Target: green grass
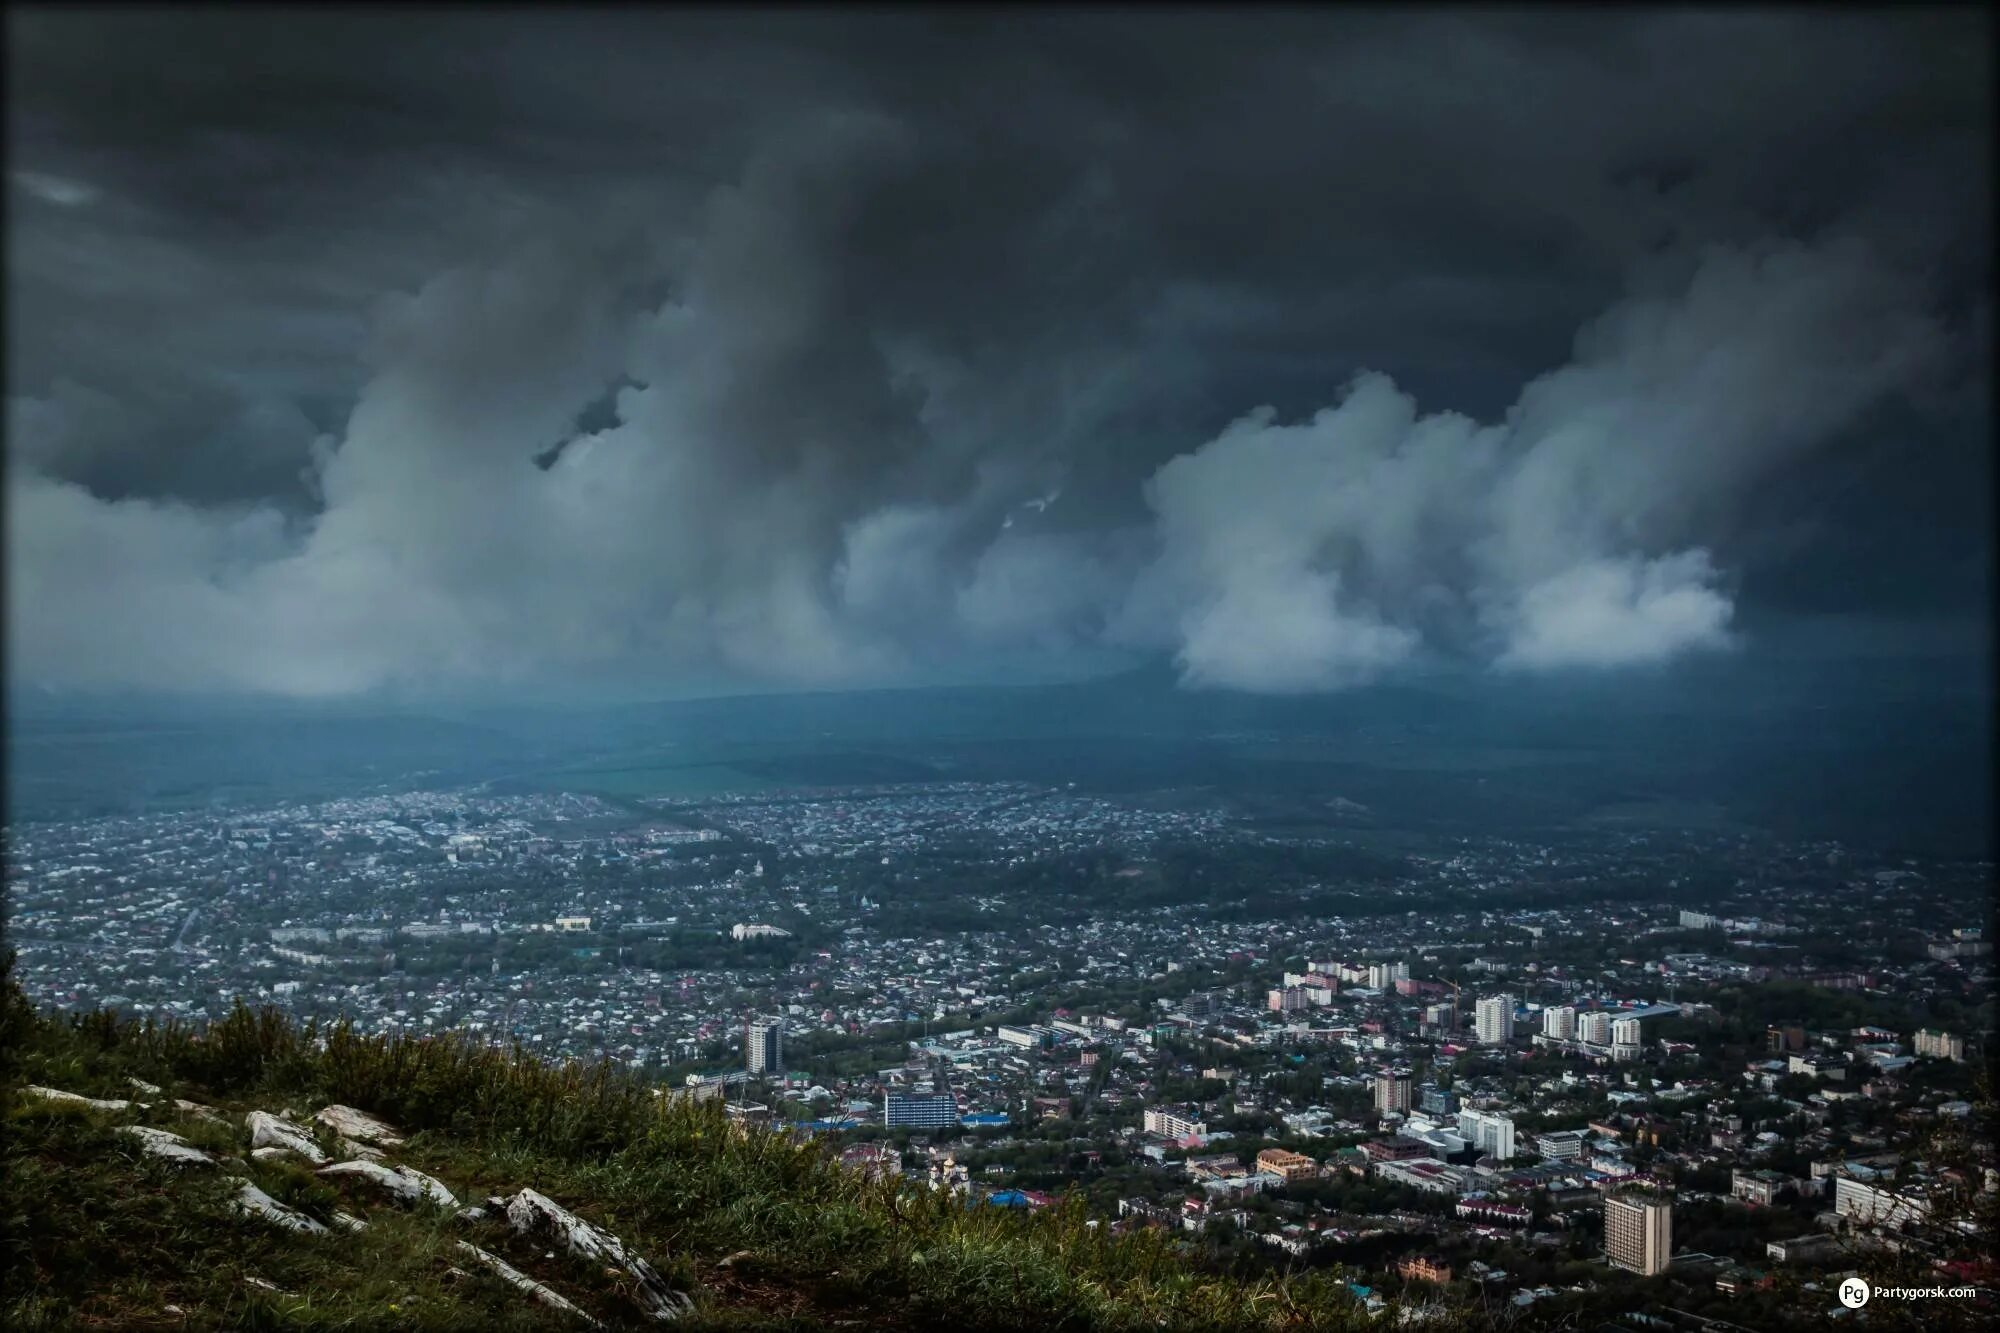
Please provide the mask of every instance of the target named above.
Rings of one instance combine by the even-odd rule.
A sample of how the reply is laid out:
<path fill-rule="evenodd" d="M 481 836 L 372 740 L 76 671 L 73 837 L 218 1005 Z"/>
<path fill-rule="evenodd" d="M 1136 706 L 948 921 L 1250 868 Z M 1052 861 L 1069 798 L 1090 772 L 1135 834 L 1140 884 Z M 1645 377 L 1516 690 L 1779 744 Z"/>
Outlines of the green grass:
<path fill-rule="evenodd" d="M 246 1169 L 267 1193 L 323 1221 L 339 1206 L 369 1218 L 369 1230 L 309 1239 L 231 1213 L 224 1180 L 156 1164 L 113 1129 L 120 1123 L 156 1123 L 220 1154 L 247 1152 L 240 1114 L 249 1109 L 306 1113 L 332 1100 L 380 1114 L 411 1136 L 394 1157 L 436 1176 L 468 1203 L 531 1186 L 619 1236 L 697 1301 L 691 1328 L 778 1329 L 826 1327 L 1089 1330 L 1359 1328 L 1369 1323 L 1331 1272 L 1245 1281 L 1204 1267 L 1165 1232 L 1109 1236 L 1072 1204 L 1035 1214 L 976 1207 L 909 1185 L 864 1181 L 811 1143 L 729 1125 L 719 1106 L 673 1102 L 606 1066 L 555 1065 L 450 1039 L 366 1038 L 340 1026 L 323 1032 L 243 1009 L 206 1028 L 36 1015 L 9 981 L 5 992 L 5 1269 L 0 1324 L 12 1328 L 575 1328 L 575 1319 L 529 1303 L 452 1248 L 468 1238 L 561 1292 L 612 1327 L 648 1326 L 614 1274 L 512 1237 L 500 1223 L 460 1224 L 438 1209 L 399 1209 L 357 1183 L 334 1184 L 293 1163 L 257 1163 Z M 163 1085 L 153 1108 L 107 1113 L 51 1106 L 19 1091 L 28 1082 L 101 1097 L 132 1097 L 128 1074 Z M 235 1123 L 217 1127 L 173 1112 L 176 1095 L 225 1109 Z"/>

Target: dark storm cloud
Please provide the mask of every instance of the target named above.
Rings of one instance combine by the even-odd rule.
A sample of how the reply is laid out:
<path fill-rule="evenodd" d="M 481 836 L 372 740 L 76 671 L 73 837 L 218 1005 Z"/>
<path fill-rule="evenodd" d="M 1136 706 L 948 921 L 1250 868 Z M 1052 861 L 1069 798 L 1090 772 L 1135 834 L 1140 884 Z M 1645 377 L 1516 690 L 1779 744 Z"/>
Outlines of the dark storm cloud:
<path fill-rule="evenodd" d="M 1938 586 L 1977 591 L 1965 571 L 1990 517 L 1960 504 L 1934 562 L 1860 586 L 1850 607 L 1802 571 L 1879 547 L 1942 494 L 1964 496 L 1985 469 L 1989 69 L 1981 23 L 1969 14 L 10 14 L 9 464 L 11 670 L 26 680 L 321 692 L 612 671 L 664 686 L 688 674 L 792 681 L 922 678 L 980 655 L 1171 654 L 1193 684 L 1331 689 L 1432 650 L 1466 653 L 1511 669 L 1655 660 L 1736 641 L 1738 626 L 1779 605 L 1936 611 Z M 1851 521 L 1833 478 L 1885 470 L 1944 483 L 1878 488 L 1884 503 Z"/>

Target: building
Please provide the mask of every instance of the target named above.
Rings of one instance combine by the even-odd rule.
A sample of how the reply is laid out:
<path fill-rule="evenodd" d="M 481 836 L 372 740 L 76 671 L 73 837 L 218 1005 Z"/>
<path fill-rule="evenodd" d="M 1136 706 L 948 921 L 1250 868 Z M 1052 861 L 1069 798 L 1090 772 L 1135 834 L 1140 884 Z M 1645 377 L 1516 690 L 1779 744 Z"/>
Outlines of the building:
<path fill-rule="evenodd" d="M 1588 1045 L 1606 1046 L 1610 1044 L 1611 1014 L 1600 1010 L 1579 1013 L 1577 1020 L 1577 1039 Z"/>
<path fill-rule="evenodd" d="M 1758 1206 L 1767 1206 L 1776 1202 L 1780 1196 L 1797 1189 L 1798 1181 L 1781 1173 L 1769 1170 L 1745 1170 L 1737 1168 L 1732 1171 L 1731 1196 L 1748 1204 Z"/>
<path fill-rule="evenodd" d="M 1963 1062 L 1965 1057 L 1965 1043 L 1963 1037 L 1939 1030 L 1923 1029 L 1914 1035 L 1914 1050 L 1918 1056 L 1942 1059 L 1954 1062 Z"/>
<path fill-rule="evenodd" d="M 1278 1176 L 1287 1182 L 1314 1178 L 1318 1173 L 1318 1163 L 1312 1158 L 1299 1153 L 1277 1148 L 1267 1148 L 1258 1154 L 1256 1164 L 1259 1172 Z"/>
<path fill-rule="evenodd" d="M 1612 1020 L 1610 1027 L 1611 1042 L 1615 1046 L 1627 1046 L 1638 1047 L 1643 1045 L 1643 1030 L 1642 1021 L 1635 1017 L 1617 1017 Z"/>
<path fill-rule="evenodd" d="M 1515 1154 L 1516 1148 L 1514 1123 L 1510 1117 L 1500 1114 L 1467 1109 L 1458 1113 L 1457 1121 L 1459 1132 L 1469 1143 L 1479 1148 L 1481 1152 L 1501 1161 L 1510 1160 Z"/>
<path fill-rule="evenodd" d="M 1679 914 L 1679 923 L 1682 928 L 1693 929 L 1716 929 L 1722 926 L 1722 919 L 1710 914 L 1686 909 L 1682 909 Z"/>
<path fill-rule="evenodd" d="M 740 941 L 749 939 L 790 937 L 791 932 L 773 925 L 757 923 L 737 923 L 732 927 L 731 934 L 733 940 Z"/>
<path fill-rule="evenodd" d="M 1613 1195 L 1605 1201 L 1605 1249 L 1609 1261 L 1616 1266 L 1644 1275 L 1655 1275 L 1665 1271 L 1670 1261 L 1672 1246 L 1672 1206 L 1669 1200 L 1641 1194 Z"/>
<path fill-rule="evenodd" d="M 1452 1269 L 1440 1261 L 1420 1256 L 1412 1256 L 1401 1263 L 1397 1270 L 1405 1279 L 1443 1284 L 1451 1281 Z"/>
<path fill-rule="evenodd" d="M 1271 1012 L 1291 1012 L 1307 1008 L 1311 1004 L 1304 986 L 1291 986 L 1269 989 L 1267 996 L 1267 1006 Z"/>
<path fill-rule="evenodd" d="M 1515 999 L 1509 993 L 1480 999 L 1477 1003 L 1475 1014 L 1475 1034 L 1481 1044 L 1502 1044 L 1511 1039 L 1514 1032 L 1514 1019 Z"/>
<path fill-rule="evenodd" d="M 1175 1139 L 1206 1135 L 1207 1127 L 1189 1108 L 1149 1107 L 1144 1111 L 1143 1126 L 1145 1132 Z"/>
<path fill-rule="evenodd" d="M 1370 988 L 1381 990 L 1391 989 L 1397 981 L 1405 981 L 1410 979 L 1409 963 L 1405 962 L 1369 964 L 1367 984 Z"/>
<path fill-rule="evenodd" d="M 995 1030 L 999 1041 L 1025 1049 L 1036 1049 L 1050 1044 L 1053 1039 L 1053 1030 L 1044 1028 L 1040 1025 L 1032 1025 L 1027 1028 L 1002 1025 Z"/>
<path fill-rule="evenodd" d="M 750 1074 L 768 1074 L 782 1071 L 782 1037 L 783 1025 L 781 1019 L 765 1022 L 752 1022 L 747 1026 L 745 1045 L 746 1068 Z"/>
<path fill-rule="evenodd" d="M 1555 1040 L 1568 1041 L 1575 1039 L 1577 1014 L 1574 1006 L 1564 1005 L 1549 1007 L 1542 1012 L 1542 1031 L 1545 1036 Z"/>
<path fill-rule="evenodd" d="M 1767 1050 L 1771 1053 L 1781 1055 L 1805 1050 L 1806 1044 L 1806 1034 L 1802 1025 L 1788 1024 L 1767 1026 L 1766 1039 Z"/>
<path fill-rule="evenodd" d="M 555 918 L 554 927 L 556 931 L 568 933 L 581 932 L 590 932 L 592 925 L 592 918 L 588 916 L 569 916 Z"/>
<path fill-rule="evenodd" d="M 1850 1175 L 1843 1174 L 1835 1176 L 1835 1214 L 1852 1224 L 1898 1228 L 1907 1223 L 1924 1221 L 1930 1211 L 1930 1202 L 1920 1197 L 1899 1194 L 1867 1183 Z"/>
<path fill-rule="evenodd" d="M 1581 1158 L 1586 1134 L 1579 1130 L 1544 1131 L 1535 1138 L 1535 1151 L 1544 1158 L 1551 1161 L 1567 1161 Z"/>
<path fill-rule="evenodd" d="M 1449 1088 L 1426 1087 L 1421 1092 L 1419 1104 L 1421 1110 L 1428 1115 L 1452 1116 L 1456 1114 L 1459 1106 L 1457 1094 Z"/>
<path fill-rule="evenodd" d="M 1374 1086 L 1374 1103 L 1378 1112 L 1408 1115 L 1412 1105 L 1412 1074 L 1406 1070 L 1391 1070 L 1376 1075 Z"/>
<path fill-rule="evenodd" d="M 957 1098 L 951 1094 L 906 1094 L 884 1093 L 884 1125 L 888 1128 L 904 1127 L 932 1129 L 955 1127 L 959 1122 L 960 1114 Z"/>

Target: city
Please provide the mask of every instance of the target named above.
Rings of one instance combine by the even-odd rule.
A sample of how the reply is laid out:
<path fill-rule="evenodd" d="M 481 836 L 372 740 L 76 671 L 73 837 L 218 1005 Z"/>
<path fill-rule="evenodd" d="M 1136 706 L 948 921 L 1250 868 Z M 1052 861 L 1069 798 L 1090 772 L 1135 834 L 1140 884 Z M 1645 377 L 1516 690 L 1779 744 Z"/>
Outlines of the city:
<path fill-rule="evenodd" d="M 632 1070 L 672 1098 L 721 1099 L 731 1117 L 818 1139 L 851 1166 L 1030 1210 L 1076 1194 L 1106 1226 L 1166 1228 L 1249 1262 L 1342 1266 L 1364 1306 L 1475 1291 L 1521 1309 L 1617 1311 L 1646 1278 L 1645 1299 L 1747 1319 L 1780 1280 L 1833 1308 L 1830 1278 L 1873 1251 L 1938 1245 L 1939 1226 L 1972 1235 L 1966 1200 L 1996 1182 L 1992 1155 L 1970 1135 L 1991 1014 L 1992 949 L 1981 928 L 1991 863 L 1876 858 L 1829 843 L 1634 831 L 1576 835 L 1557 845 L 1460 839 L 1426 853 L 1368 853 L 1323 839 L 1289 845 L 1187 801 L 1131 803 L 1027 784 L 955 783 L 659 800 L 419 791 L 268 810 L 28 825 L 9 830 L 8 885 L 21 985 L 41 1004 L 200 1023 L 239 1003 L 372 1033 L 447 1034 Z M 1368 892 L 1322 907 L 1354 880 L 1305 870 L 1342 853 Z M 1214 886 L 1228 866 L 1246 866 L 1241 900 Z M 1958 1258 L 1945 1276 L 1991 1281 Z"/>

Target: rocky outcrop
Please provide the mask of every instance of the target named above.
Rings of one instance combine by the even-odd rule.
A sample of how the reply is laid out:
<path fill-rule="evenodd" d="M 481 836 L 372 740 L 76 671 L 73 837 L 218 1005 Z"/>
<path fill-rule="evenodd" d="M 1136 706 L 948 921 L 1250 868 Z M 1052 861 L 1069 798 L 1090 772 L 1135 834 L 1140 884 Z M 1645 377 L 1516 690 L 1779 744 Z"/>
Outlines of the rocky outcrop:
<path fill-rule="evenodd" d="M 57 1104 L 78 1106 L 101 1111 L 125 1111 L 134 1108 L 135 1102 L 123 1099 L 96 1099 L 69 1092 L 37 1085 L 28 1085 L 25 1090 L 32 1095 Z"/>
<path fill-rule="evenodd" d="M 250 1130 L 253 1150 L 273 1148 L 296 1153 L 316 1165 L 324 1165 L 327 1160 L 327 1155 L 304 1128 L 285 1119 L 260 1111 L 252 1111 L 246 1117 L 245 1123 Z"/>
<path fill-rule="evenodd" d="M 328 1229 L 321 1223 L 274 1199 L 255 1184 L 246 1181 L 241 1184 L 235 1199 L 235 1207 L 241 1213 L 262 1218 L 286 1229 L 309 1235 L 328 1235 Z"/>
<path fill-rule="evenodd" d="M 664 1321 L 678 1319 L 692 1310 L 691 1298 L 670 1288 L 645 1260 L 631 1253 L 616 1236 L 592 1225 L 536 1191 L 525 1188 L 504 1202 L 504 1214 L 517 1234 L 534 1237 L 553 1236 L 570 1254 L 621 1268 L 634 1281 L 639 1305 L 651 1318 Z"/>
<path fill-rule="evenodd" d="M 120 1126 L 116 1132 L 138 1140 L 144 1152 L 148 1155 L 181 1165 L 214 1167 L 217 1163 L 215 1159 L 206 1152 L 195 1147 L 179 1135 L 164 1130 L 142 1126 Z"/>
<path fill-rule="evenodd" d="M 601 1325 L 598 1321 L 552 1289 L 514 1268 L 498 1257 L 464 1240 L 456 1243 L 459 1251 L 469 1255 L 494 1272 L 510 1285 L 554 1309 L 574 1316 L 595 1327 Z"/>
<path fill-rule="evenodd" d="M 448 1188 L 434 1178 L 407 1166 L 388 1167 L 374 1161 L 354 1160 L 321 1167 L 317 1174 L 324 1176 L 359 1178 L 366 1180 L 406 1203 L 430 1202 L 442 1207 L 457 1209 L 458 1201 Z"/>
<path fill-rule="evenodd" d="M 345 1139 L 384 1148 L 400 1146 L 406 1141 L 394 1127 L 376 1117 L 352 1107 L 339 1104 L 329 1104 L 314 1114 L 314 1119 Z"/>

